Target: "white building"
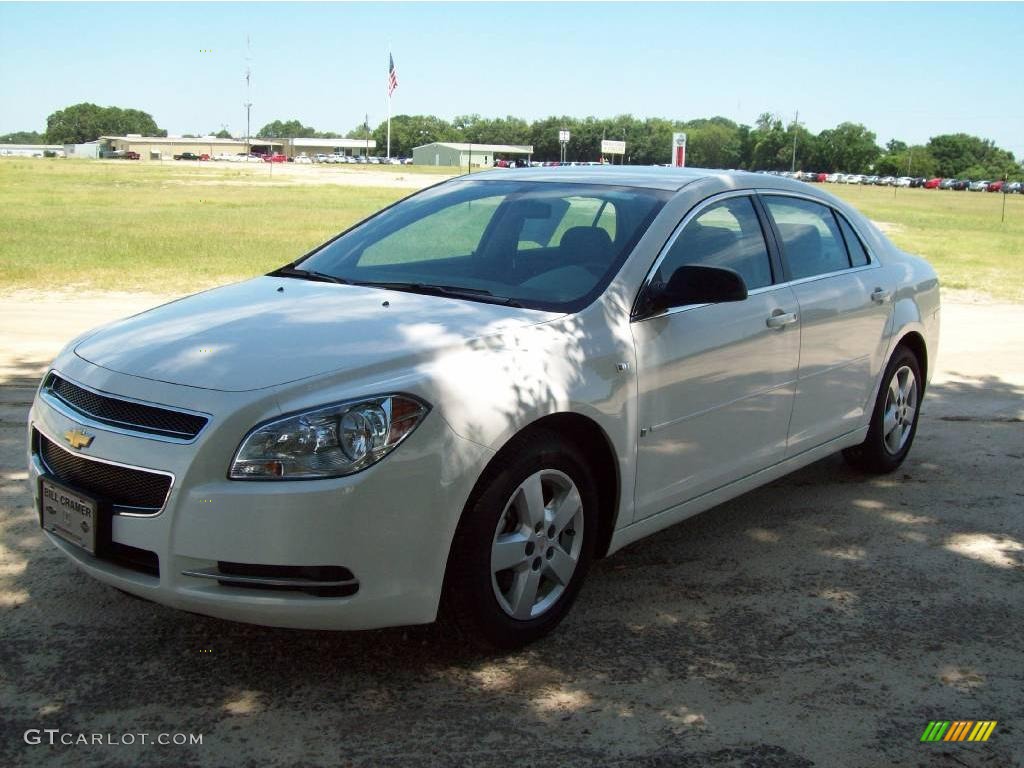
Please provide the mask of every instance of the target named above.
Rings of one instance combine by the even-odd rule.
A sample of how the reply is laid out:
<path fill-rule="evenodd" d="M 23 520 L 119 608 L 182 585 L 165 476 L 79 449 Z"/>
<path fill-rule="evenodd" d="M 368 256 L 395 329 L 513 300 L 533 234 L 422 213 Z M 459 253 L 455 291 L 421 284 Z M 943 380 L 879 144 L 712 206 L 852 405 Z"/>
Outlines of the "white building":
<path fill-rule="evenodd" d="M 65 156 L 65 149 L 63 145 L 6 144 L 0 144 L 0 156 L 40 157 L 44 157 L 46 152 L 53 152 L 57 156 Z"/>

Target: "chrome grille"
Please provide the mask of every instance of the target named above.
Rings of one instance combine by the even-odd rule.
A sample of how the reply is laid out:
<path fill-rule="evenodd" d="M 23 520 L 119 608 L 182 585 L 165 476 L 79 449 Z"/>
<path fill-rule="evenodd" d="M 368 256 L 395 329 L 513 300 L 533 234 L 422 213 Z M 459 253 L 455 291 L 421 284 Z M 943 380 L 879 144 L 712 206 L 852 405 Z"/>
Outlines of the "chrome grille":
<path fill-rule="evenodd" d="M 171 485 L 171 476 L 101 462 L 67 451 L 51 441 L 44 435 L 36 431 L 34 436 L 38 455 L 46 470 L 57 479 L 111 503 L 116 507 L 131 507 L 143 512 L 147 511 L 155 513 L 163 507 Z"/>
<path fill-rule="evenodd" d="M 113 426 L 144 433 L 189 440 L 195 437 L 209 420 L 202 416 L 135 402 L 95 392 L 74 384 L 55 373 L 50 373 L 44 385 L 44 391 L 74 411 L 95 421 Z"/>

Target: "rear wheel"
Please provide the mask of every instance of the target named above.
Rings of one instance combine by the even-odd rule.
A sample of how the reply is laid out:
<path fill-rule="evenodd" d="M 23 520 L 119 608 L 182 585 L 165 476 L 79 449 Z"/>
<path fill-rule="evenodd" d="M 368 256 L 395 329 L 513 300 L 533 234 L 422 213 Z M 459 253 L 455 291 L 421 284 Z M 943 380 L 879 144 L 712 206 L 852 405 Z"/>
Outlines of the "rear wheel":
<path fill-rule="evenodd" d="M 533 641 L 550 632 L 568 613 L 589 567 L 596 538 L 597 510 L 596 486 L 582 453 L 553 433 L 539 430 L 517 438 L 493 461 L 466 508 L 453 541 L 444 593 L 443 612 L 472 640 L 497 648 L 514 648 Z"/>
<path fill-rule="evenodd" d="M 919 363 L 916 356 L 908 348 L 901 346 L 896 351 L 886 369 L 872 415 L 869 430 L 865 441 L 860 445 L 844 450 L 843 455 L 850 464 L 864 471 L 881 474 L 894 471 L 903 462 L 911 447 L 917 428 L 923 391 L 923 381 Z"/>

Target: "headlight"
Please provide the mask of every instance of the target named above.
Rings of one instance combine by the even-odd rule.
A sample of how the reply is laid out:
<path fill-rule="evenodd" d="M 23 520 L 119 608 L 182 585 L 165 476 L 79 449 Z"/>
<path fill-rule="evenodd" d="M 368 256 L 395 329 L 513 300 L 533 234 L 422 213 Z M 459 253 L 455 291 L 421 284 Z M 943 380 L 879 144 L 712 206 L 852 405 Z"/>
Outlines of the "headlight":
<path fill-rule="evenodd" d="M 417 427 L 430 409 L 421 401 L 405 395 L 385 395 L 320 408 L 279 419 L 256 427 L 243 440 L 232 462 L 229 474 L 230 479 L 300 479 L 336 477 L 355 473 L 377 462 L 389 453 Z"/>

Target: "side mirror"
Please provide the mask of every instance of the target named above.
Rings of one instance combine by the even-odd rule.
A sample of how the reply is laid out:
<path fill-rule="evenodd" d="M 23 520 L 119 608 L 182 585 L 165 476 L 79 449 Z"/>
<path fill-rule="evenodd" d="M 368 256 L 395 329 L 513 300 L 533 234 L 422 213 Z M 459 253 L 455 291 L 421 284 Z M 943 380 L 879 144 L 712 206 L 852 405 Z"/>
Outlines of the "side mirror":
<path fill-rule="evenodd" d="M 656 312 L 670 308 L 697 304 L 742 301 L 746 299 L 748 294 L 744 280 L 736 271 L 727 268 L 692 265 L 684 265 L 675 270 L 668 282 L 649 289 L 650 308 Z"/>

